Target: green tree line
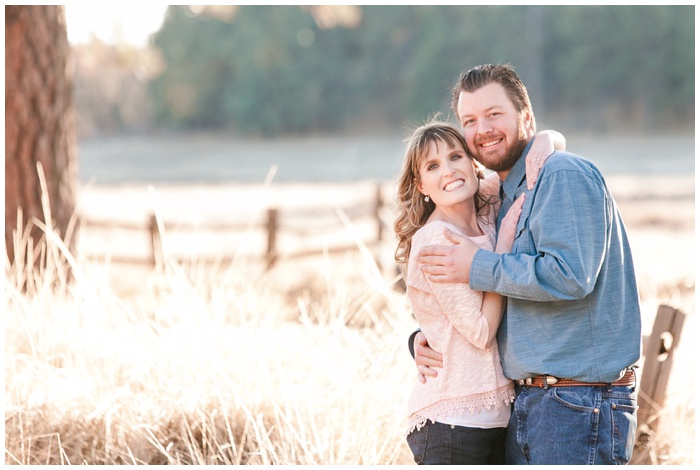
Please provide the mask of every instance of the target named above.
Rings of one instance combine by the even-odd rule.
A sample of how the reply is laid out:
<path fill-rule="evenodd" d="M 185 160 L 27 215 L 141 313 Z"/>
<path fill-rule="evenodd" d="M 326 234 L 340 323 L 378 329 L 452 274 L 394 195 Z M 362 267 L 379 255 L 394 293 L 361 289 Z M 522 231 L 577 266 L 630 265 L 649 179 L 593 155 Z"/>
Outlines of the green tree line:
<path fill-rule="evenodd" d="M 348 126 L 384 127 L 418 123 L 434 112 L 450 113 L 449 92 L 460 72 L 480 63 L 511 63 L 529 87 L 539 122 L 555 123 L 559 128 L 649 130 L 674 127 L 693 128 L 694 109 L 694 6 L 374 6 L 338 7 L 257 6 L 249 5 L 227 10 L 170 6 L 162 28 L 153 37 L 153 45 L 162 52 L 163 72 L 149 84 L 155 125 L 185 129 L 229 130 L 244 133 L 271 134 L 338 130 Z"/>

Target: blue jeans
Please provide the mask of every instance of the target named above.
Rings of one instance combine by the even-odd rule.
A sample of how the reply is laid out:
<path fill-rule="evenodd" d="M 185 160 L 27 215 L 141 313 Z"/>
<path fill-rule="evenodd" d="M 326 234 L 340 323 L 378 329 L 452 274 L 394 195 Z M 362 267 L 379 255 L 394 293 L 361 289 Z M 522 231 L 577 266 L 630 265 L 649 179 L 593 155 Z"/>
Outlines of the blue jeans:
<path fill-rule="evenodd" d="M 542 388 L 516 385 L 516 398 L 508 427 L 506 442 L 506 464 L 524 464 L 545 465 L 550 464 L 599 465 L 626 464 L 630 460 L 634 444 L 637 422 L 637 399 L 634 387 L 618 386 L 578 386 Z"/>
<path fill-rule="evenodd" d="M 411 432 L 407 437 L 407 441 L 417 464 L 434 465 L 443 464 L 448 465 L 491 464 L 502 465 L 504 460 L 506 428 L 497 428 L 487 429 L 453 426 L 441 423 L 428 421 L 420 430 Z"/>

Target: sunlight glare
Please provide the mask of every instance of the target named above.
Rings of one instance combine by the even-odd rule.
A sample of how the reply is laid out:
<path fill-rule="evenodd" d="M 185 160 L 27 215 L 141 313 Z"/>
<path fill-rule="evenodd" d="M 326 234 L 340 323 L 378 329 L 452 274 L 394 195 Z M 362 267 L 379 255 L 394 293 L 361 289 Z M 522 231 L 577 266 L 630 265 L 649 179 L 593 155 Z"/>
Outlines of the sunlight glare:
<path fill-rule="evenodd" d="M 157 31 L 162 25 L 167 5 L 148 2 L 137 4 L 91 4 L 87 3 L 73 4 L 68 3 L 65 8 L 68 39 L 71 44 L 75 44 L 88 42 L 93 35 L 102 41 L 112 44 L 123 42 L 136 46 L 147 46 L 150 35 Z"/>

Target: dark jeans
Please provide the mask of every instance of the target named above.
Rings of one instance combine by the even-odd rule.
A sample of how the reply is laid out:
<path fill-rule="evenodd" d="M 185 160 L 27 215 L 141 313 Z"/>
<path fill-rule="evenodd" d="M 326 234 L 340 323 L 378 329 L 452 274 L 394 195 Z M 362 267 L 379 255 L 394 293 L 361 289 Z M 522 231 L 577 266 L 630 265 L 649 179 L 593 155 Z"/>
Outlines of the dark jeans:
<path fill-rule="evenodd" d="M 560 465 L 565 464 L 583 465 L 588 464 L 606 465 L 625 464 L 630 460 L 634 443 L 636 427 L 637 396 L 633 387 L 617 386 L 586 386 L 541 388 L 516 385 L 516 397 L 508 428 L 506 450 L 506 464 Z"/>
<path fill-rule="evenodd" d="M 506 428 L 482 429 L 448 425 L 429 421 L 420 430 L 411 432 L 407 437 L 407 441 L 417 464 L 435 465 L 440 464 L 451 465 L 478 465 L 489 464 L 502 465 L 505 461 L 505 446 Z"/>

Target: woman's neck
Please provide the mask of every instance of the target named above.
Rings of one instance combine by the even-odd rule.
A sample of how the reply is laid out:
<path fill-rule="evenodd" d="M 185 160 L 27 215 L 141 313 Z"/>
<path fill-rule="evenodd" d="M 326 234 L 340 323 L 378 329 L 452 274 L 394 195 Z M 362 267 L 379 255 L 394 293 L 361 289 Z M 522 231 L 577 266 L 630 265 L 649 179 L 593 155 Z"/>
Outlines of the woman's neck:
<path fill-rule="evenodd" d="M 477 215 L 474 200 L 470 200 L 460 204 L 447 207 L 441 206 L 437 206 L 427 221 L 429 222 L 438 220 L 449 223 L 459 228 L 465 235 L 473 237 L 483 235 L 484 233 L 478 223 Z"/>

